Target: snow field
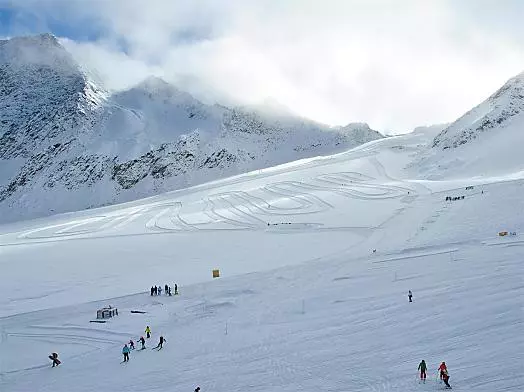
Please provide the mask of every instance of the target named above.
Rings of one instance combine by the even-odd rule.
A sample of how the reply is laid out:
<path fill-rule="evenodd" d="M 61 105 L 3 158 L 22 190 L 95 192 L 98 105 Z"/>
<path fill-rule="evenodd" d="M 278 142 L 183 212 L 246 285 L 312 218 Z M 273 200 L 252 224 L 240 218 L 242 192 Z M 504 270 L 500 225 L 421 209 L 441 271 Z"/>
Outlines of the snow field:
<path fill-rule="evenodd" d="M 497 237 L 500 230 L 520 231 L 522 223 L 522 180 L 513 173 L 504 178 L 421 181 L 404 170 L 424 143 L 423 133 L 373 142 L 342 154 L 301 161 L 135 202 L 0 227 L 0 265 L 3 279 L 0 288 L 0 390 L 10 392 L 31 390 L 37 384 L 40 391 L 111 391 L 118 387 L 131 391 L 193 390 L 198 383 L 204 391 L 413 391 L 441 389 L 433 378 L 441 360 L 448 364 L 454 389 L 465 391 L 517 391 L 524 388 L 524 376 L 520 366 L 524 349 L 522 304 L 524 295 L 522 260 L 524 244 L 521 237 Z M 168 340 L 162 351 L 132 352 L 130 363 L 120 364 L 123 344 L 142 335 L 146 324 L 154 331 L 149 347 L 157 344 L 160 333 Z M 152 286 L 179 283 L 182 295 L 174 297 L 152 297 L 142 292 Z M 120 315 L 106 324 L 90 324 L 99 306 L 118 306 Z M 422 358 L 429 366 L 428 383 L 419 385 L 415 369 Z M 46 355 L 57 350 L 64 364 L 52 370 Z M 211 281 L 211 269 L 219 267 L 224 278 Z M 445 203 L 445 197 L 466 194 L 465 200 Z M 414 303 L 408 303 L 407 290 L 413 290 Z M 147 314 L 131 314 L 130 310 L 143 310 Z M 474 191 L 464 191 L 468 185 L 475 185 Z"/>
<path fill-rule="evenodd" d="M 300 390 L 344 391 L 404 391 L 435 390 L 434 374 L 441 359 L 448 363 L 454 388 L 463 391 L 517 391 L 524 383 L 520 365 L 524 344 L 520 331 L 523 325 L 521 302 L 524 289 L 520 264 L 521 246 L 504 248 L 486 245 L 438 254 L 419 252 L 409 257 L 393 259 L 376 256 L 351 261 L 341 258 L 247 275 L 182 288 L 178 297 L 151 297 L 146 293 L 105 301 L 14 316 L 3 320 L 2 352 L 16 353 L 13 359 L 2 357 L 2 382 L 7 391 L 25 391 L 37 379 L 40 391 L 70 389 L 73 384 L 76 391 L 109 390 L 122 383 L 131 391 L 162 390 L 190 390 L 197 383 L 205 390 L 295 391 Z M 130 364 L 119 365 L 121 347 L 129 338 L 138 339 L 146 325 L 151 325 L 153 336 L 148 346 L 156 345 L 160 333 L 168 340 L 162 351 L 132 352 Z M 120 315 L 106 324 L 88 324 L 96 308 L 107 304 L 118 305 Z M 49 369 L 44 357 L 35 357 L 35 347 L 44 352 L 59 349 L 64 364 L 58 369 Z M 428 384 L 418 385 L 416 367 L 423 357 L 430 367 Z M 407 289 L 414 292 L 414 303 L 407 303 Z M 136 308 L 149 312 L 143 316 L 128 313 Z"/>

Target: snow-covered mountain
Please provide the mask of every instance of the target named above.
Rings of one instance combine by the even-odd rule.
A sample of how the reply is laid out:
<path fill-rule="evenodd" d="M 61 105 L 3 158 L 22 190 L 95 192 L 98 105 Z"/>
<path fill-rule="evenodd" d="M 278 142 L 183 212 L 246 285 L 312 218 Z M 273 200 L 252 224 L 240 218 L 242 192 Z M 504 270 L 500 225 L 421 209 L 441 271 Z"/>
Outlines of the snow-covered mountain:
<path fill-rule="evenodd" d="M 524 255 L 524 173 L 512 182 L 503 177 L 424 181 L 403 168 L 421 151 L 431 148 L 434 130 L 426 127 L 410 134 L 376 140 L 342 154 L 302 160 L 128 203 L 0 226 L 0 261 L 2 276 L 0 287 L 0 392 L 42 392 L 112 392 L 125 381 L 126 392 L 194 391 L 197 385 L 206 391 L 253 392 L 339 391 L 364 392 L 417 392 L 444 391 L 435 370 L 446 360 L 454 392 L 523 392 L 522 352 L 524 280 L 522 262 Z M 129 363 L 121 363 L 123 345 L 143 335 L 146 325 L 153 331 L 146 350 L 132 350 Z M 178 285 L 179 296 L 149 295 L 150 286 Z M 109 306 L 118 309 L 118 317 L 95 321 L 97 309 Z M 423 358 L 430 369 L 425 383 L 418 381 L 417 366 Z M 62 365 L 52 369 L 48 354 L 58 352 Z M 168 340 L 160 351 L 153 350 L 161 335 Z M 212 278 L 212 269 L 220 268 L 221 278 Z M 449 201 L 446 197 L 464 195 L 464 199 Z M 408 289 L 414 294 L 412 303 L 407 300 Z"/>
<path fill-rule="evenodd" d="M 447 177 L 464 177 L 473 175 L 500 174 L 514 173 L 524 170 L 521 147 L 524 142 L 524 72 L 508 80 L 503 86 L 486 100 L 443 129 L 434 139 L 430 150 L 423 154 L 423 158 L 413 165 L 425 171 L 427 176 L 432 178 Z"/>
<path fill-rule="evenodd" d="M 207 105 L 159 78 L 151 77 L 129 90 L 110 94 L 92 80 L 54 36 L 46 34 L 0 41 L 0 221 L 7 221 L 122 202 L 204 182 L 209 180 L 307 157 L 342 151 L 382 136 L 364 124 L 351 124 L 345 127 L 332 128 L 280 111 L 271 112 L 249 108 Z"/>

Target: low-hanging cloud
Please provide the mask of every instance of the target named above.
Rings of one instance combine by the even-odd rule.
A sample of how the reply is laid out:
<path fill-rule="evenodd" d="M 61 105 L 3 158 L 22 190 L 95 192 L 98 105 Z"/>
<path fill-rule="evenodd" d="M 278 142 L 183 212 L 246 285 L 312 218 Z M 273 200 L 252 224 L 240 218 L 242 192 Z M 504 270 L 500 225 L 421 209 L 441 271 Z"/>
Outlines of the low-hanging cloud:
<path fill-rule="evenodd" d="M 95 41 L 63 40 L 70 51 L 103 79 L 109 88 L 118 90 L 129 87 L 151 74 L 164 77 L 204 100 L 256 104 L 271 98 L 301 115 L 330 124 L 342 124 L 354 121 L 364 121 L 381 130 L 406 131 L 420 125 L 451 121 L 486 97 L 506 80 L 524 68 L 524 30 L 517 18 L 524 13 L 524 6 L 519 0 L 502 2 L 485 0 L 466 1 L 310 0 L 192 0 L 139 0 L 79 1 L 49 0 L 45 2 L 26 1 L 27 6 L 44 18 L 48 15 L 75 23 L 96 23 L 102 32 Z"/>

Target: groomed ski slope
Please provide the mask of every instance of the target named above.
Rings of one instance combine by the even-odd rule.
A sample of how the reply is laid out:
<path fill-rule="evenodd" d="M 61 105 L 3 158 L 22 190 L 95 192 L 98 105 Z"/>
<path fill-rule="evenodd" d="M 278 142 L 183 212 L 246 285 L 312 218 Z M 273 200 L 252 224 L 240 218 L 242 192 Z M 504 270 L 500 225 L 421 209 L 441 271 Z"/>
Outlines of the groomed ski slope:
<path fill-rule="evenodd" d="M 524 242 L 521 235 L 524 220 L 523 181 L 517 172 L 503 176 L 447 181 L 420 181 L 414 172 L 404 169 L 430 138 L 425 134 L 414 134 L 370 143 L 344 154 L 301 161 L 128 204 L 0 227 L 0 260 L 2 275 L 0 290 L 0 391 L 192 391 L 197 384 L 205 391 L 428 391 L 443 388 L 434 379 L 440 360 L 447 362 L 455 391 L 518 391 L 524 388 L 523 354 Z M 154 333 L 147 350 L 131 353 L 131 362 L 121 365 L 121 348 L 131 338 L 136 341 L 148 324 Z M 178 282 L 182 295 L 174 297 L 152 297 L 145 291 L 152 285 Z M 106 324 L 89 323 L 99 306 L 118 306 L 120 315 Z M 430 369 L 427 384 L 418 384 L 416 368 L 421 359 L 425 359 Z M 64 364 L 53 370 L 46 355 L 57 350 Z M 162 351 L 152 351 L 161 333 L 168 340 Z M 211 269 L 220 267 L 222 278 L 211 281 Z M 516 231 L 516 236 L 498 237 L 501 230 Z M 464 200 L 445 202 L 445 196 L 463 196 Z M 409 304 L 406 291 L 413 290 L 414 302 Z M 131 314 L 130 310 L 142 310 L 146 314 Z"/>

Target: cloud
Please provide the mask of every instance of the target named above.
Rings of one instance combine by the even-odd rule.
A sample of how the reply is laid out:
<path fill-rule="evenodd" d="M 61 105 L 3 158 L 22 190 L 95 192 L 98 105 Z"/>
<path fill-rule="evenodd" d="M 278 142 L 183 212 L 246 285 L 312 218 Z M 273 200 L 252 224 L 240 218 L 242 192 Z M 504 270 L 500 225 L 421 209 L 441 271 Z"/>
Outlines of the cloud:
<path fill-rule="evenodd" d="M 367 121 L 375 128 L 402 131 L 420 125 L 451 121 L 485 98 L 511 76 L 522 71 L 524 62 L 524 30 L 517 18 L 524 13 L 522 2 L 509 0 L 502 5 L 494 0 L 464 1 L 312 0 L 192 0 L 148 0 L 75 1 L 51 0 L 40 2 L 27 0 L 26 5 L 45 19 L 51 16 L 76 24 L 95 23 L 104 33 L 94 41 L 65 41 L 69 49 L 83 62 L 95 69 L 111 88 L 121 89 L 138 82 L 149 74 L 162 76 L 203 99 L 252 104 L 272 98 L 301 115 L 332 124 L 342 124 L 353 121 Z"/>

